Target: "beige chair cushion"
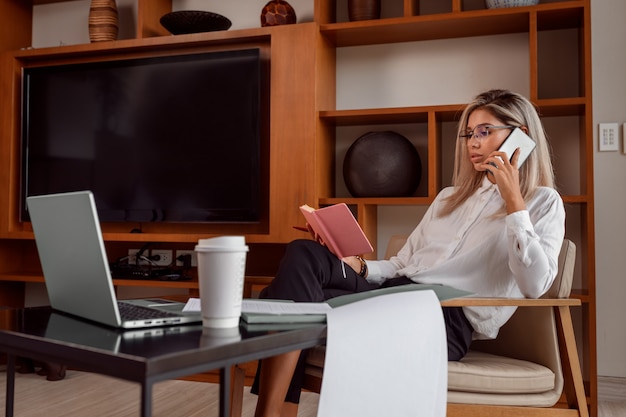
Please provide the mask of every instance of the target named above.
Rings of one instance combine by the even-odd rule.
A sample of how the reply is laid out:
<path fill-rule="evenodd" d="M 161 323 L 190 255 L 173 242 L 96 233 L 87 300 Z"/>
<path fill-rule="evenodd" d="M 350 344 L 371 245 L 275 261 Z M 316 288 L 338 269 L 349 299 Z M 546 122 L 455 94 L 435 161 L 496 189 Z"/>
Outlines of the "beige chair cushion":
<path fill-rule="evenodd" d="M 505 357 L 477 351 L 470 351 L 463 360 L 456 362 L 448 362 L 448 390 L 479 393 L 498 394 L 523 394 L 540 393 L 552 390 L 555 386 L 555 374 L 548 368 L 532 362 Z M 307 374 L 322 378 L 323 371 L 325 346 L 317 346 L 309 351 L 307 358 Z"/>
<path fill-rule="evenodd" d="M 460 362 L 448 362 L 448 390 L 453 391 L 458 391 L 497 394 L 513 394 L 546 392 L 553 389 L 555 385 L 555 374 L 548 368 L 535 363 L 491 354 L 477 351 L 470 351 Z"/>

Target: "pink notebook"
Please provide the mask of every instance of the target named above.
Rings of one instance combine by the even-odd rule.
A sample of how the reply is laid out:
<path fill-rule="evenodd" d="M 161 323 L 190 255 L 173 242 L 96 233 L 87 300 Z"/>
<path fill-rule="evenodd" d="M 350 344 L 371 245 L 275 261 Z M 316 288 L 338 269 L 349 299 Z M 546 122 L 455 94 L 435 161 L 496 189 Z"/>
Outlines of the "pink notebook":
<path fill-rule="evenodd" d="M 348 207 L 345 203 L 340 203 L 335 205 L 325 207 L 318 209 L 314 209 L 307 205 L 300 206 L 300 209 L 304 216 L 307 222 L 321 238 L 330 251 L 336 255 L 339 259 L 349 256 L 360 255 L 373 252 L 373 247 Z"/>

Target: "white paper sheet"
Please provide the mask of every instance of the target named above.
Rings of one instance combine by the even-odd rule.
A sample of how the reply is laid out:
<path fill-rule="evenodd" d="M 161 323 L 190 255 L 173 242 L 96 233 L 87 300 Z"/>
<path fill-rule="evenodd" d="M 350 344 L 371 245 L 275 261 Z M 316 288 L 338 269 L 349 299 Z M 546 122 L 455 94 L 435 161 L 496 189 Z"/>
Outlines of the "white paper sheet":
<path fill-rule="evenodd" d="M 332 308 L 326 303 L 304 303 L 286 302 L 270 301 L 255 299 L 244 299 L 242 302 L 242 312 L 251 313 L 274 314 L 278 315 L 289 314 L 325 314 Z M 200 298 L 190 298 L 184 307 L 182 311 L 193 312 L 200 312 Z"/>
<path fill-rule="evenodd" d="M 318 417 L 338 417 L 353 416 L 366 417 L 395 416 L 443 417 L 446 413 L 447 381 L 447 347 L 445 327 L 439 300 L 432 290 L 390 294 L 372 298 L 335 308 L 327 313 L 328 334 L 326 355 L 318 413 Z"/>
<path fill-rule="evenodd" d="M 184 312 L 199 312 L 201 311 L 201 307 L 200 300 L 199 298 L 189 298 L 189 299 L 185 305 L 182 310 Z"/>
<path fill-rule="evenodd" d="M 242 312 L 251 313 L 276 314 L 278 315 L 287 314 L 326 314 L 331 308 L 329 304 L 325 303 L 313 303 L 291 302 L 287 302 L 267 301 L 255 299 L 244 299 L 242 305 Z"/>

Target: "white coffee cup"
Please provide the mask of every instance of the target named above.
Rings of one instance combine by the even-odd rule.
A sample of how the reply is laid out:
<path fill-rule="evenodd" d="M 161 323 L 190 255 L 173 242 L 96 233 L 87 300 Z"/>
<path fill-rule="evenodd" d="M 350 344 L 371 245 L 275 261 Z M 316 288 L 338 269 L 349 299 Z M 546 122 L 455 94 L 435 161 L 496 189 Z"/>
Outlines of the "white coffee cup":
<path fill-rule="evenodd" d="M 200 297 L 203 326 L 210 328 L 229 328 L 238 326 L 241 313 L 246 257 L 248 249 L 243 236 L 222 236 L 208 239 L 200 239 L 195 249 L 197 254 Z"/>

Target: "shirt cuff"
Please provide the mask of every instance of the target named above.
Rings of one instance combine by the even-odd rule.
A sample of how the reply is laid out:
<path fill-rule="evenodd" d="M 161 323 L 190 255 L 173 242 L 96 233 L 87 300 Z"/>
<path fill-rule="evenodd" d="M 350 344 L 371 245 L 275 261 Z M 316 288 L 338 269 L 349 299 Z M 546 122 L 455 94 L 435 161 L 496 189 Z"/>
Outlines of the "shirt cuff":
<path fill-rule="evenodd" d="M 380 263 L 377 261 L 370 261 L 366 260 L 368 272 L 366 279 L 369 283 L 377 284 L 381 284 L 386 280 L 382 276 L 382 271 L 380 267 Z"/>
<path fill-rule="evenodd" d="M 529 252 L 529 247 L 533 241 L 537 238 L 528 210 L 523 210 L 512 213 L 506 217 L 506 223 L 508 235 L 512 239 L 509 244 L 513 244 L 512 248 L 513 252 L 519 261 L 526 267 L 530 266 L 532 262 Z"/>

